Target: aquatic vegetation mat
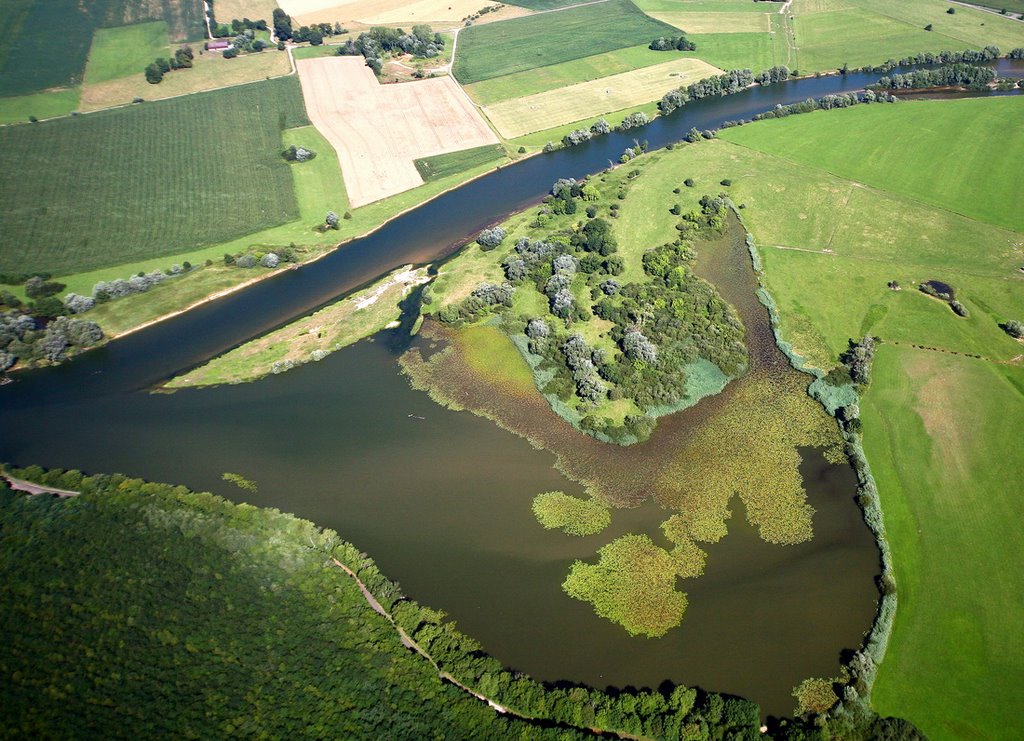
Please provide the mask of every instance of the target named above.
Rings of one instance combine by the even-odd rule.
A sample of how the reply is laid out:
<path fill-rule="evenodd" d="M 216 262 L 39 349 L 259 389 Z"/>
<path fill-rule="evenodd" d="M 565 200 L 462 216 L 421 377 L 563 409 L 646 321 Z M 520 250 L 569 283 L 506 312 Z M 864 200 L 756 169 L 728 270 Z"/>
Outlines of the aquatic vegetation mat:
<path fill-rule="evenodd" d="M 595 565 L 576 560 L 562 588 L 572 597 L 592 603 L 598 614 L 620 624 L 632 635 L 661 636 L 680 623 L 687 606 L 686 595 L 675 590 L 676 571 L 675 562 L 669 553 L 655 545 L 647 536 L 631 534 L 617 539 L 599 550 L 599 561 Z"/>
<path fill-rule="evenodd" d="M 583 536 L 596 534 L 604 530 L 611 522 L 611 516 L 608 509 L 594 500 L 585 500 L 559 492 L 546 492 L 535 496 L 532 507 L 533 513 L 542 526 L 548 529 L 558 528 L 571 535 Z"/>

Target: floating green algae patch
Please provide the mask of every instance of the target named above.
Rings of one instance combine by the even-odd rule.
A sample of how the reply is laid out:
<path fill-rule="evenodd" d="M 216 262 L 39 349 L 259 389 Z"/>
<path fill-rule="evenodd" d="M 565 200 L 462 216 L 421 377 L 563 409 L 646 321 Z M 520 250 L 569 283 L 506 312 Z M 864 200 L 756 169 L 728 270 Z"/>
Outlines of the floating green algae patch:
<path fill-rule="evenodd" d="M 562 588 L 572 597 L 592 603 L 598 615 L 620 624 L 632 635 L 661 636 L 680 623 L 687 607 L 687 596 L 675 589 L 676 563 L 669 553 L 656 545 L 645 535 L 629 534 L 616 539 L 598 551 L 599 561 L 595 565 L 576 560 Z"/>
<path fill-rule="evenodd" d="M 707 555 L 691 538 L 689 534 L 689 527 L 686 518 L 679 515 L 674 515 L 660 525 L 667 538 L 676 544 L 670 554 L 676 563 L 677 575 L 684 578 L 700 576 L 704 571 Z"/>
<path fill-rule="evenodd" d="M 688 524 L 689 535 L 697 541 L 716 542 L 726 534 L 725 521 L 729 516 L 728 505 L 733 495 L 739 495 L 746 506 L 748 519 L 765 541 L 780 544 L 792 544 L 809 540 L 813 534 L 811 522 L 813 510 L 807 503 L 799 468 L 801 460 L 799 447 L 831 447 L 832 454 L 842 454 L 834 424 L 804 392 L 806 380 L 797 374 L 773 375 L 757 373 L 737 389 L 731 404 L 701 427 L 662 475 L 660 502 L 681 511 Z"/>
<path fill-rule="evenodd" d="M 546 492 L 535 496 L 532 507 L 533 513 L 542 526 L 548 529 L 558 528 L 571 535 L 582 536 L 597 534 L 605 529 L 611 523 L 611 516 L 608 509 L 595 500 L 585 500 L 559 492 Z"/>

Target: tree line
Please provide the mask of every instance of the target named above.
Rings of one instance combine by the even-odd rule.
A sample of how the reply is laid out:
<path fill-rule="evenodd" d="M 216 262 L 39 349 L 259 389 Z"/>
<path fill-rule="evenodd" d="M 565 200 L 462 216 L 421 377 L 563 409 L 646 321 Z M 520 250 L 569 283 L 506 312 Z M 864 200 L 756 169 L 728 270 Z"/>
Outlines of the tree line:
<path fill-rule="evenodd" d="M 276 510 L 229 503 L 219 497 L 118 475 L 87 476 L 78 471 L 46 471 L 32 467 L 12 472 L 18 477 L 83 494 L 65 499 L 14 493 L 0 482 L 0 565 L 5 581 L 0 606 L 11 628 L 0 649 L 5 705 L 0 726 L 8 735 L 68 736 L 85 726 L 98 735 L 277 736 L 427 738 L 441 734 L 470 739 L 592 739 L 592 730 L 662 739 L 762 739 L 758 706 L 746 700 L 665 683 L 659 690 L 602 690 L 576 685 L 549 686 L 508 670 L 438 612 L 406 598 L 369 557 L 331 531 Z M 909 723 L 842 710 L 842 705 L 825 718 L 771 721 L 769 738 L 920 738 Z M 438 676 L 439 671 L 523 717 L 502 715 Z M 333 563 L 337 558 L 368 588 L 391 620 L 370 609 L 355 582 Z M 431 657 L 429 661 L 401 645 L 397 625 Z"/>

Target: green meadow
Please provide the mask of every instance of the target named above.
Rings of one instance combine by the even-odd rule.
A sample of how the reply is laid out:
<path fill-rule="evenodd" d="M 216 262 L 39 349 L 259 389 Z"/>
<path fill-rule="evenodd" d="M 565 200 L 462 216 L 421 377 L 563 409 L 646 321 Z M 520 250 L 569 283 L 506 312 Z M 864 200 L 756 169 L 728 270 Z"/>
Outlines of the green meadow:
<path fill-rule="evenodd" d="M 1024 514 L 1020 493 L 1024 488 L 1019 458 L 1019 442 L 1024 434 L 1024 369 L 906 347 L 883 346 L 875 361 L 874 379 L 862 404 L 866 452 L 878 484 L 889 540 L 893 547 L 899 599 L 894 631 L 872 696 L 880 714 L 908 717 L 932 739 L 1019 738 L 1024 733 L 1019 692 L 1024 680 L 1024 592 L 1021 588 L 1020 564 L 1024 561 L 1024 537 L 1019 524 Z"/>
<path fill-rule="evenodd" d="M 1007 336 L 997 324 L 1024 315 L 1024 224 L 1016 212 L 1021 196 L 1013 165 L 1024 145 L 1024 130 L 1006 125 L 1024 112 L 1021 99 L 996 98 L 873 105 L 762 122 L 722 132 L 721 139 L 683 148 L 677 176 L 694 178 L 696 191 L 723 178 L 757 242 L 768 287 L 780 308 L 782 333 L 814 366 L 829 369 L 850 338 L 873 334 L 884 340 L 863 404 L 864 446 L 877 480 L 896 571 L 899 602 L 894 631 L 873 697 L 879 713 L 910 718 L 931 738 L 1016 738 L 1024 732 L 1015 691 L 1024 679 L 1022 652 L 1024 603 L 1018 566 L 1024 556 L 1024 538 L 1019 531 L 1024 474 L 1017 461 L 1024 424 L 1023 346 Z M 932 278 L 950 283 L 970 314 L 960 318 L 945 304 L 918 291 L 915 284 Z M 902 290 L 887 288 L 895 279 Z"/>
<path fill-rule="evenodd" d="M 138 74 L 157 57 L 170 57 L 167 25 L 165 21 L 154 22 L 97 30 L 93 38 L 84 78 L 85 84 L 94 84 Z"/>
<path fill-rule="evenodd" d="M 78 107 L 80 95 L 79 89 L 64 89 L 55 91 L 36 93 L 13 97 L 0 98 L 0 124 L 25 123 L 30 121 L 30 116 L 42 120 L 68 115 Z"/>
<path fill-rule="evenodd" d="M 541 14 L 467 28 L 460 33 L 453 73 L 460 83 L 468 84 L 540 67 L 556 64 L 609 51 L 648 43 L 657 37 L 678 34 L 678 30 L 645 15 L 629 0 L 608 0 L 600 3 L 549 14 Z"/>
<path fill-rule="evenodd" d="M 526 96 L 566 86 L 665 62 L 683 53 L 651 51 L 646 43 L 633 46 L 505 75 L 466 85 L 467 92 L 481 105 L 488 105 L 499 101 Z"/>
<path fill-rule="evenodd" d="M 1024 182 L 1019 169 L 1024 157 L 1024 127 L 1009 125 L 1014 121 L 1024 120 L 1024 99 L 1015 96 L 993 99 L 975 98 L 944 102 L 927 101 L 907 102 L 892 106 L 860 106 L 835 117 L 826 112 L 791 117 L 764 125 L 741 127 L 723 132 L 722 136 L 729 141 L 815 167 L 886 191 L 896 193 L 992 224 L 1024 232 L 1024 214 L 1018 206 L 1024 199 Z"/>
<path fill-rule="evenodd" d="M 891 58 L 895 59 L 921 51 L 961 50 L 994 44 L 1006 51 L 1024 44 L 1024 24 L 986 12 L 958 6 L 955 14 L 948 14 L 949 3 L 938 0 L 907 0 L 895 3 L 884 0 L 795 0 L 793 9 L 800 70 L 829 70 L 848 64 L 852 67 L 879 63 Z M 924 30 L 927 25 L 933 26 L 931 31 Z"/>

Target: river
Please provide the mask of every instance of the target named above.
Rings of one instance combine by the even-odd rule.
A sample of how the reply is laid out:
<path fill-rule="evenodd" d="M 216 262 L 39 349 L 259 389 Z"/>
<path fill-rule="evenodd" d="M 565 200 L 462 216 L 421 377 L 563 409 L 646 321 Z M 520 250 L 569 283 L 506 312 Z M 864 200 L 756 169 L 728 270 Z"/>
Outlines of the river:
<path fill-rule="evenodd" d="M 634 133 L 608 135 L 576 148 L 539 156 L 489 174 L 399 217 L 365 238 L 352 241 L 315 264 L 293 270 L 87 353 L 66 366 L 20 374 L 0 391 L 0 460 L 132 475 L 216 492 L 237 501 L 277 507 L 332 528 L 367 552 L 411 597 L 446 611 L 500 661 L 544 680 L 655 687 L 667 680 L 748 696 L 776 715 L 792 712 L 791 687 L 803 678 L 835 674 L 841 649 L 856 649 L 873 616 L 877 554 L 852 498 L 855 480 L 847 467 L 808 465 L 802 470 L 815 515 L 815 540 L 801 546 L 768 546 L 736 511 L 727 538 L 710 547 L 706 575 L 685 585 L 691 603 L 683 625 L 661 640 L 634 638 L 562 593 L 560 584 L 573 558 L 592 559 L 596 543 L 540 529 L 530 511 L 530 501 L 540 491 L 583 492 L 553 468 L 553 457 L 482 419 L 441 409 L 399 375 L 387 334 L 279 376 L 243 386 L 153 394 L 150 387 L 178 372 L 353 290 L 400 264 L 429 262 L 450 254 L 478 229 L 538 200 L 558 177 L 579 177 L 603 169 L 638 137 L 656 148 L 681 138 L 691 127 L 710 128 L 785 103 L 863 87 L 878 76 L 854 74 L 800 80 L 695 103 Z M 644 532 L 664 544 L 658 525 L 666 513 L 649 501 L 636 509 L 618 510 L 601 543 L 627 532 Z M 220 479 L 227 470 L 257 481 L 259 494 L 241 492 Z"/>

